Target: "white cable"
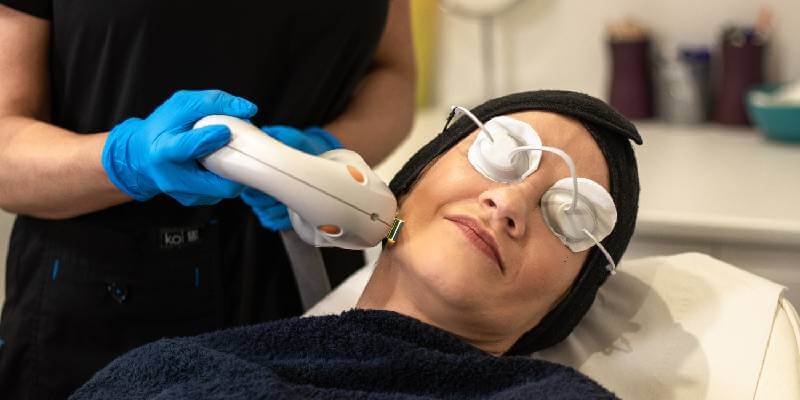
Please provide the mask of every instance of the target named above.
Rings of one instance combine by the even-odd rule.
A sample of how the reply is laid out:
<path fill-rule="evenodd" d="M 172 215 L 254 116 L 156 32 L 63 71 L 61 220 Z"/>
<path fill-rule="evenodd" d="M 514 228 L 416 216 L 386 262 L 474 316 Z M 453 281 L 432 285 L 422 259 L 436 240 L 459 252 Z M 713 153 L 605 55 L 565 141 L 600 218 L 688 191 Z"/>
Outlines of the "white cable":
<path fill-rule="evenodd" d="M 585 227 L 582 231 L 593 240 L 596 245 L 603 254 L 609 263 L 606 267 L 609 271 L 611 275 L 615 275 L 616 265 L 610 255 L 604 247 Z"/>
<path fill-rule="evenodd" d="M 573 198 L 570 207 L 564 212 L 571 212 L 576 209 L 578 198 L 578 179 L 574 162 L 568 154 L 562 150 L 557 148 L 546 146 L 536 147 L 538 146 L 522 146 L 516 148 L 509 153 L 509 158 L 511 162 L 518 152 L 519 153 L 523 151 L 546 151 L 555 154 L 563 159 L 568 166 L 573 183 Z"/>
<path fill-rule="evenodd" d="M 473 114 L 467 109 L 463 107 L 459 106 L 452 106 L 450 110 L 457 113 L 463 114 L 469 117 L 489 138 L 492 144 L 494 143 L 494 139 L 487 129 L 485 129 L 484 124 Z"/>

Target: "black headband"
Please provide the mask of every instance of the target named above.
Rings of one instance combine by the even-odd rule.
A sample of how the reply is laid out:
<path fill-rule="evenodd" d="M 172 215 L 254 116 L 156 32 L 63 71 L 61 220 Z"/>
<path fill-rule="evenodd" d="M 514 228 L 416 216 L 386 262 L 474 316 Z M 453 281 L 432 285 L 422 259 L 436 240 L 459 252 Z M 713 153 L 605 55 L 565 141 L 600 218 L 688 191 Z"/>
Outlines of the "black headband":
<path fill-rule="evenodd" d="M 642 145 L 642 140 L 634 125 L 601 100 L 581 93 L 565 91 L 544 90 L 518 93 L 490 100 L 470 111 L 483 123 L 496 116 L 524 111 L 539 110 L 560 114 L 581 121 L 600 148 L 609 169 L 610 193 L 617 209 L 618 219 L 613 231 L 602 242 L 616 263 L 620 261 L 633 233 L 638 209 L 639 186 L 636 160 L 629 140 Z M 589 309 L 598 290 L 609 274 L 606 268 L 607 261 L 597 247 L 592 247 L 580 272 L 564 299 L 543 318 L 536 327 L 524 334 L 506 354 L 527 354 L 554 345 L 567 337 Z M 409 191 L 427 165 L 477 128 L 469 118 L 460 118 L 412 156 L 395 176 L 389 186 L 398 199 Z"/>

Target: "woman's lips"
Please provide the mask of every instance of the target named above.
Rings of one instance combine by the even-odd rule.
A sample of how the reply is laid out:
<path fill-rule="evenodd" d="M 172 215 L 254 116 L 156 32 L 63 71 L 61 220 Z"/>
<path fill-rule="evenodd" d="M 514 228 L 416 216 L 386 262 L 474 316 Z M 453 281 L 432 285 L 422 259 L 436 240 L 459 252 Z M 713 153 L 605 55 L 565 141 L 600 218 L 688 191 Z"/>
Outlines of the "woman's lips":
<path fill-rule="evenodd" d="M 490 233 L 479 224 L 477 220 L 467 216 L 460 216 L 447 216 L 444 218 L 456 224 L 456 225 L 473 245 L 493 260 L 498 266 L 503 273 L 505 270 L 498 249 L 496 242 Z"/>

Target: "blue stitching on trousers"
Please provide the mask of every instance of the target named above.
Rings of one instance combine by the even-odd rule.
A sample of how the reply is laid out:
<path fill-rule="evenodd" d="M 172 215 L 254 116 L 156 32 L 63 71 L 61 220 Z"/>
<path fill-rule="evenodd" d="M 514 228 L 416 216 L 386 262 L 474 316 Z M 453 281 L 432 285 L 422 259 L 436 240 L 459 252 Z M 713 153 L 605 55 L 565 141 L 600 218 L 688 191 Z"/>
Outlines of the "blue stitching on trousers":
<path fill-rule="evenodd" d="M 55 259 L 53 267 L 52 276 L 52 280 L 55 281 L 58 273 L 59 267 L 59 259 Z"/>
<path fill-rule="evenodd" d="M 194 282 L 196 288 L 199 288 L 200 282 L 200 274 L 199 267 L 195 267 L 194 272 L 195 281 Z"/>

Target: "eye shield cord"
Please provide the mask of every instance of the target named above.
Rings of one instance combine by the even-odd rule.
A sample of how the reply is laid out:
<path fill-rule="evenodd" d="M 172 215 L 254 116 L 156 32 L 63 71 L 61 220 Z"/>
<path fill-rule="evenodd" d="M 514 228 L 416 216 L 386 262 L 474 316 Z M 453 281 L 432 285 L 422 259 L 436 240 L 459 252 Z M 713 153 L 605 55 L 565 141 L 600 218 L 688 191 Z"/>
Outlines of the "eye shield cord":
<path fill-rule="evenodd" d="M 467 109 L 463 107 L 459 106 L 451 106 L 451 114 L 460 114 L 465 115 L 473 121 L 489 138 L 491 143 L 494 143 L 494 139 L 490 132 L 486 129 L 483 123 L 472 113 Z"/>
<path fill-rule="evenodd" d="M 608 269 L 611 275 L 616 275 L 616 265 L 608 252 L 604 247 L 588 230 L 584 228 L 582 230 L 587 236 L 593 240 L 595 244 L 598 248 L 603 254 L 609 263 L 606 268 Z"/>
<path fill-rule="evenodd" d="M 565 212 L 574 212 L 578 199 L 578 179 L 575 165 L 570 156 L 562 150 L 557 148 L 546 146 L 536 147 L 538 146 L 522 146 L 514 149 L 509 153 L 509 159 L 513 162 L 514 157 L 521 152 L 526 151 L 544 151 L 552 153 L 562 158 L 568 167 L 573 184 L 573 197 L 572 202 Z"/>

